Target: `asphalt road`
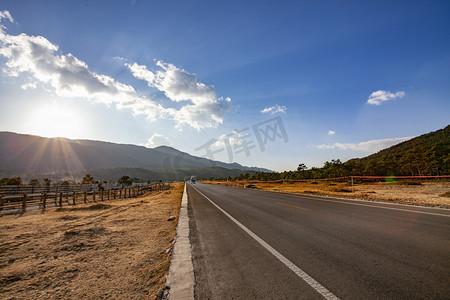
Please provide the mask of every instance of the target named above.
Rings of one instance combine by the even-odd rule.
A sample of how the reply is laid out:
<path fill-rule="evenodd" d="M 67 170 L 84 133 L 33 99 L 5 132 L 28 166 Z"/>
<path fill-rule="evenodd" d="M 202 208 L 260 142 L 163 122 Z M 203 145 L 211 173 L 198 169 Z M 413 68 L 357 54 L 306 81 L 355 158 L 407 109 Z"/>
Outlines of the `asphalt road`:
<path fill-rule="evenodd" d="M 323 299 L 323 295 L 343 299 L 450 299 L 450 211 L 444 210 L 306 196 L 294 195 L 214 185 L 197 184 L 188 186 L 190 229 L 195 280 L 195 299 Z"/>

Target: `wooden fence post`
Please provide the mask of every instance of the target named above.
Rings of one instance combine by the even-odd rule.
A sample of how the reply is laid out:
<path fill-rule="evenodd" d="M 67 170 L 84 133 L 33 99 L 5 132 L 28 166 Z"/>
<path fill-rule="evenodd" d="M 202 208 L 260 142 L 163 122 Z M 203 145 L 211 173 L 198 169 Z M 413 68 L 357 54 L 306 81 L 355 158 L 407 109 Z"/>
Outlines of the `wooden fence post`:
<path fill-rule="evenodd" d="M 87 202 L 87 193 L 85 190 L 84 195 L 84 200 L 83 198 L 85 205 Z"/>
<path fill-rule="evenodd" d="M 42 210 L 43 212 L 46 208 L 47 193 L 46 195 L 45 191 L 42 195 Z"/>
<path fill-rule="evenodd" d="M 99 200 L 103 201 L 104 199 L 104 195 L 103 190 L 100 191 L 101 199 Z"/>
<path fill-rule="evenodd" d="M 122 197 L 122 189 L 120 189 L 119 192 L 119 199 L 123 198 Z"/>
<path fill-rule="evenodd" d="M 75 190 L 73 193 L 73 203 L 74 207 L 76 205 L 76 201 L 77 195 Z"/>
<path fill-rule="evenodd" d="M 63 194 L 61 191 L 59 199 L 59 207 L 62 207 Z"/>
<path fill-rule="evenodd" d="M 4 210 L 3 209 L 4 204 L 4 200 L 3 196 L 0 195 L 0 211 Z"/>
<path fill-rule="evenodd" d="M 116 190 L 113 190 L 113 198 L 115 201 L 116 197 Z"/>
<path fill-rule="evenodd" d="M 24 194 L 22 200 L 22 213 L 24 213 L 26 209 L 26 206 L 27 196 L 28 195 Z"/>
<path fill-rule="evenodd" d="M 111 200 L 110 199 L 111 190 L 108 190 L 107 193 L 107 200 Z"/>

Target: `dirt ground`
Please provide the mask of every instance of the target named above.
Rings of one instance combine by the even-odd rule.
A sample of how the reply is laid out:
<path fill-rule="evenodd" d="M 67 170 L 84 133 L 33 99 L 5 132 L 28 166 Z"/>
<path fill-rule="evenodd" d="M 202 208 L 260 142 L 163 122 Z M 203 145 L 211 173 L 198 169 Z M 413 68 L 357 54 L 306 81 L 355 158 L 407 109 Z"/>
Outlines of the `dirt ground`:
<path fill-rule="evenodd" d="M 385 201 L 399 203 L 427 206 L 450 208 L 450 181 L 435 182 L 425 181 L 406 181 L 402 180 L 391 182 L 354 182 L 352 193 L 351 180 L 341 182 L 320 181 L 314 182 L 291 182 L 269 183 L 233 182 L 209 182 L 212 183 L 226 185 L 244 186 L 250 184 L 254 184 L 257 188 L 265 190 L 327 195 Z"/>
<path fill-rule="evenodd" d="M 158 291 L 164 288 L 174 239 L 184 184 L 173 184 L 170 190 L 155 192 L 141 197 L 84 204 L 71 207 L 49 208 L 43 213 L 39 210 L 28 211 L 22 215 L 5 215 L 0 217 L 0 299 L 155 299 Z M 169 216 L 175 216 L 174 220 L 168 222 Z"/>

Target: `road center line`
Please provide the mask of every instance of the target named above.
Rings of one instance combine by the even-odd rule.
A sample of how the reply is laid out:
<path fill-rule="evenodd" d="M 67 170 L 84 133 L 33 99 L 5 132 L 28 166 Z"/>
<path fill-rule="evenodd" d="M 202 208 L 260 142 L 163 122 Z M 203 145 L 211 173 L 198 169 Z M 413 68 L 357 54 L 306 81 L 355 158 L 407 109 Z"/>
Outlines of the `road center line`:
<path fill-rule="evenodd" d="M 201 192 L 198 189 L 191 185 L 194 189 L 212 204 L 229 218 L 237 225 L 254 239 L 284 264 L 303 280 L 320 294 L 326 299 L 340 300 L 339 298 L 329 291 L 323 286 L 319 283 L 313 278 L 297 266 L 284 256 L 254 233 L 249 229 L 216 204 L 209 198 Z"/>
<path fill-rule="evenodd" d="M 304 210 L 308 211 L 309 210 L 308 208 L 304 208 L 299 206 L 291 205 L 279 202 L 272 202 L 276 204 L 285 206 L 295 208 Z"/>

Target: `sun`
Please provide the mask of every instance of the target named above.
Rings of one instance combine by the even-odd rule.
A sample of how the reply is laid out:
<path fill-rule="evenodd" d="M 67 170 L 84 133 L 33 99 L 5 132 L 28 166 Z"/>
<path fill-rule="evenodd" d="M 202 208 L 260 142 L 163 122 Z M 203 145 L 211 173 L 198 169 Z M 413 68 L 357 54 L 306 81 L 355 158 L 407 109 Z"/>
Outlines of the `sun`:
<path fill-rule="evenodd" d="M 26 126 L 29 133 L 45 137 L 64 137 L 72 139 L 82 138 L 86 133 L 86 123 L 82 113 L 75 107 L 60 103 L 49 103 L 32 110 L 29 116 Z"/>

